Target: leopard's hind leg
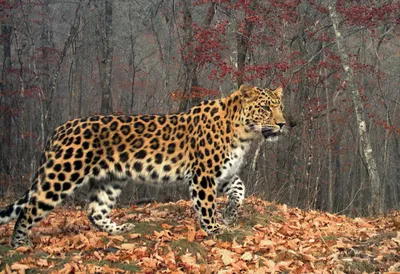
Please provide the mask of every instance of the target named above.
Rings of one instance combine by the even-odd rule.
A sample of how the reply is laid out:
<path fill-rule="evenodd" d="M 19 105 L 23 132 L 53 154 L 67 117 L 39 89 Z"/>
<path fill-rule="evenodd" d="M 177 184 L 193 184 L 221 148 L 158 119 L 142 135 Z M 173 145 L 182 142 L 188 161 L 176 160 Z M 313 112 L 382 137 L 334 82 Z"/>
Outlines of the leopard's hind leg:
<path fill-rule="evenodd" d="M 64 182 L 63 184 L 56 182 L 52 182 L 49 174 L 43 174 L 36 179 L 33 184 L 28 195 L 28 200 L 25 206 L 21 211 L 15 225 L 13 234 L 11 240 L 11 244 L 13 247 L 33 245 L 28 237 L 28 232 L 35 224 L 39 222 L 52 210 L 58 205 L 62 203 L 66 198 L 69 195 L 74 191 L 75 187 L 69 182 Z"/>
<path fill-rule="evenodd" d="M 116 202 L 117 197 L 121 194 L 122 188 L 126 185 L 126 181 L 117 181 L 99 180 L 95 180 L 90 182 L 91 188 L 90 198 L 90 202 L 87 208 L 87 214 L 89 219 L 94 226 L 103 231 L 107 232 L 111 234 L 117 234 L 125 232 L 132 230 L 134 226 L 132 223 L 128 223 L 120 225 L 118 225 L 113 221 L 111 220 L 109 215 Z"/>

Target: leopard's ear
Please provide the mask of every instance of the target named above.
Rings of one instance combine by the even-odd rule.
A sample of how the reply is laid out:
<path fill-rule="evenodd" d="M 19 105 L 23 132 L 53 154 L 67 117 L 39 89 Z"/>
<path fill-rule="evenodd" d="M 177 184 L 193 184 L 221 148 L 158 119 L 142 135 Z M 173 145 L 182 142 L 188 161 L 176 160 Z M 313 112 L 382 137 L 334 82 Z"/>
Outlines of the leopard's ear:
<path fill-rule="evenodd" d="M 254 88 L 250 86 L 246 85 L 241 85 L 239 89 L 239 91 L 243 98 L 248 99 L 252 98 L 255 93 L 254 90 Z"/>
<path fill-rule="evenodd" d="M 277 97 L 281 99 L 283 95 L 283 88 L 281 87 L 279 87 L 273 91 Z"/>

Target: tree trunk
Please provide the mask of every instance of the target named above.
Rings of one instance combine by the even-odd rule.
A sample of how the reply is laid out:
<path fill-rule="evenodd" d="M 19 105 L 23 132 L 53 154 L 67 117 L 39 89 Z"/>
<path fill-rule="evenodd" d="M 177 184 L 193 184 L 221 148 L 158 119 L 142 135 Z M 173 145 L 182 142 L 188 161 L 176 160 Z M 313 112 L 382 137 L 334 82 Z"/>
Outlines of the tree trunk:
<path fill-rule="evenodd" d="M 183 12 L 183 27 L 184 33 L 183 44 L 185 45 L 185 49 L 182 52 L 182 57 L 184 65 L 185 76 L 183 92 L 184 96 L 179 107 L 179 111 L 185 111 L 192 106 L 199 104 L 202 98 L 193 97 L 191 93 L 199 86 L 197 75 L 197 65 L 195 61 L 195 53 L 191 52 L 191 45 L 194 41 L 193 34 L 193 22 L 192 15 L 190 10 L 190 6 L 192 5 L 190 0 L 182 0 Z M 203 28 L 207 28 L 211 23 L 213 17 L 215 13 L 215 3 L 210 3 L 210 6 L 208 10 L 208 14 L 203 23 Z"/>
<path fill-rule="evenodd" d="M 12 117 L 11 113 L 12 103 L 12 99 L 10 98 L 10 94 L 6 94 L 13 89 L 12 80 L 10 78 L 11 60 L 11 42 L 12 26 L 5 24 L 1 25 L 1 34 L 3 38 L 3 61 L 2 82 L 0 86 L 0 91 L 4 97 L 4 105 L 8 108 L 4 111 L 3 122 L 3 128 L 4 130 L 2 135 L 3 139 L 2 145 L 0 145 L 1 168 L 0 173 L 4 173 L 10 175 L 11 168 L 10 167 L 12 153 L 11 146 L 12 139 L 11 135 L 12 127 Z"/>
<path fill-rule="evenodd" d="M 43 49 L 42 64 L 37 64 L 38 68 L 43 70 L 45 73 L 39 77 L 42 92 L 41 113 L 41 148 L 44 148 L 46 143 L 47 137 L 49 133 L 52 122 L 51 123 L 52 118 L 51 111 L 52 104 L 51 103 L 52 93 L 51 95 L 52 88 L 51 77 L 49 76 L 53 74 L 51 64 L 47 63 L 49 58 L 48 53 L 45 49 L 54 47 L 53 38 L 52 28 L 50 24 L 43 19 L 41 30 L 40 47 L 44 48 Z M 45 17 L 50 16 L 50 7 L 49 9 L 50 0 L 45 0 L 42 8 L 42 12 Z M 32 32 L 32 40 L 34 40 L 34 35 Z"/>
<path fill-rule="evenodd" d="M 339 30 L 339 22 L 335 6 L 332 2 L 328 7 L 330 16 L 336 36 L 336 42 L 343 68 L 345 72 L 346 80 L 348 87 L 351 91 L 353 103 L 355 111 L 361 145 L 364 156 L 369 179 L 371 187 L 371 199 L 372 201 L 370 214 L 382 214 L 384 210 L 384 204 L 382 200 L 381 184 L 377 167 L 368 134 L 365 120 L 363 116 L 363 104 L 354 79 L 354 75 L 350 63 L 350 59 L 347 53 L 346 47 L 344 43 L 344 39 Z"/>
<path fill-rule="evenodd" d="M 85 49 L 84 50 L 85 45 L 83 44 L 78 49 L 76 55 L 77 55 L 76 64 L 77 71 L 76 73 L 78 74 L 77 77 L 77 97 L 78 102 L 77 107 L 77 117 L 81 117 L 82 115 L 82 110 L 83 90 L 83 76 L 85 72 L 83 61 Z"/>
<path fill-rule="evenodd" d="M 100 7 L 99 18 L 99 33 L 101 42 L 100 45 L 100 58 L 98 62 L 99 70 L 100 81 L 101 91 L 101 107 L 100 111 L 105 114 L 113 112 L 112 99 L 111 83 L 112 77 L 112 69 L 113 47 L 112 37 L 113 33 L 112 19 L 113 9 L 112 5 L 112 0 L 103 0 Z"/>
<path fill-rule="evenodd" d="M 248 20 L 248 18 L 246 18 L 246 14 L 245 13 L 244 23 L 244 27 L 242 31 L 241 29 L 241 25 L 243 24 L 237 24 L 236 34 L 237 46 L 237 70 L 240 72 L 237 78 L 237 86 L 239 87 L 244 83 L 243 76 L 246 60 L 247 54 L 249 47 L 250 37 L 252 32 L 253 26 L 254 25 L 252 21 Z M 254 10 L 256 5 L 257 5 L 257 1 L 255 0 L 250 2 L 250 10 Z"/>
<path fill-rule="evenodd" d="M 183 44 L 185 45 L 185 49 L 181 52 L 184 54 L 183 59 L 185 75 L 183 90 L 184 97 L 181 102 L 179 107 L 179 111 L 185 111 L 193 105 L 196 104 L 195 100 L 192 100 L 192 95 L 193 87 L 198 86 L 198 82 L 196 72 L 197 67 L 194 61 L 195 58 L 191 52 L 190 48 L 193 41 L 193 26 L 192 28 L 193 21 L 191 12 L 189 7 L 191 6 L 191 1 L 187 0 L 182 0 L 183 12 L 183 27 L 184 33 Z"/>
<path fill-rule="evenodd" d="M 130 28 L 131 56 L 130 55 L 131 61 L 131 67 L 132 71 L 131 78 L 131 99 L 129 109 L 129 113 L 133 113 L 133 111 L 135 103 L 135 89 L 136 71 L 135 58 L 136 60 L 135 38 L 134 36 L 133 25 L 132 25 L 134 21 L 132 14 L 131 6 L 129 3 L 129 12 Z M 165 73 L 165 67 L 162 72 Z"/>
<path fill-rule="evenodd" d="M 330 113 L 331 112 L 327 111 L 326 117 L 327 133 L 326 131 L 327 137 L 326 137 L 328 144 L 327 148 L 328 152 L 328 211 L 332 213 L 334 209 L 334 184 L 333 175 L 332 146 L 331 142 L 332 134 L 331 124 Z M 329 86 L 328 79 L 328 73 L 326 68 L 324 68 L 323 71 L 325 96 L 326 98 L 326 109 L 328 110 L 331 108 L 329 100 L 330 100 L 329 93 L 328 84 Z M 326 60 L 325 55 L 325 53 L 323 53 L 323 58 L 324 62 Z"/>

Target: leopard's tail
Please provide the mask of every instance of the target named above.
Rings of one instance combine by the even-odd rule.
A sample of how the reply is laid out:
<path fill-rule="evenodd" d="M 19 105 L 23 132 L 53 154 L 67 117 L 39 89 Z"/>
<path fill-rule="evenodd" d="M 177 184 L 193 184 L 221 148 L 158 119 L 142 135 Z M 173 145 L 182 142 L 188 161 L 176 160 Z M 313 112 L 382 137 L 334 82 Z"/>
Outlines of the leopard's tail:
<path fill-rule="evenodd" d="M 20 198 L 20 199 L 4 208 L 5 209 L 0 209 L 0 225 L 5 224 L 14 219 L 18 218 L 21 212 L 25 207 L 29 199 L 29 195 L 30 191 L 27 191 L 24 196 Z"/>

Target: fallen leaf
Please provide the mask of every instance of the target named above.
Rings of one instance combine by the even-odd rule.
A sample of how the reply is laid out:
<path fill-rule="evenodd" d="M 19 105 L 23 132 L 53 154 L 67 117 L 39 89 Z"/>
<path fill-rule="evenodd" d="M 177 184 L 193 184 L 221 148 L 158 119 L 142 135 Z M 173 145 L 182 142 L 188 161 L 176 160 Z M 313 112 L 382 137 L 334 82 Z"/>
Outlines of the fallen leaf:
<path fill-rule="evenodd" d="M 221 249 L 219 253 L 221 255 L 221 259 L 224 265 L 226 266 L 232 264 L 232 263 L 237 261 L 237 258 L 235 253 L 230 251 L 226 249 Z"/>
<path fill-rule="evenodd" d="M 174 270 L 176 269 L 176 263 L 175 256 L 174 252 L 171 251 L 169 252 L 165 255 L 165 263 L 169 269 Z"/>
<path fill-rule="evenodd" d="M 9 265 L 7 263 L 6 265 L 6 269 L 5 270 L 7 274 L 12 274 L 12 271 Z"/>
<path fill-rule="evenodd" d="M 111 240 L 113 240 L 121 242 L 125 240 L 125 238 L 123 236 L 119 235 L 112 235 L 107 237 Z"/>
<path fill-rule="evenodd" d="M 93 254 L 96 258 L 96 260 L 97 258 L 100 262 L 102 259 L 99 253 L 97 252 L 99 251 L 95 251 Z"/>
<path fill-rule="evenodd" d="M 189 269 L 195 269 L 199 268 L 199 266 L 196 262 L 196 260 L 191 253 L 187 253 L 184 255 L 180 256 L 180 258 L 184 266 Z"/>
<path fill-rule="evenodd" d="M 37 264 L 39 266 L 43 267 L 44 266 L 48 266 L 48 261 L 45 259 L 38 259 Z"/>
<path fill-rule="evenodd" d="M 141 234 L 137 233 L 131 233 L 133 234 L 129 234 L 129 238 L 132 239 L 140 238 L 141 236 Z"/>
<path fill-rule="evenodd" d="M 308 254 L 300 253 L 303 259 L 308 261 L 313 262 L 317 261 L 317 259 L 313 256 L 310 254 Z"/>
<path fill-rule="evenodd" d="M 161 226 L 163 229 L 169 229 L 173 228 L 173 226 L 166 223 L 162 223 Z"/>
<path fill-rule="evenodd" d="M 243 271 L 244 270 L 248 270 L 248 266 L 247 266 L 246 262 L 245 262 L 241 260 L 234 262 L 231 264 L 233 269 L 235 270 L 235 273 L 239 273 Z"/>
<path fill-rule="evenodd" d="M 30 247 L 25 246 L 21 246 L 15 249 L 17 252 L 23 253 L 26 253 L 31 250 L 33 249 Z"/>
<path fill-rule="evenodd" d="M 270 241 L 272 240 L 265 240 L 267 239 L 263 240 L 257 245 L 261 248 L 264 249 L 269 249 L 274 247 L 274 242 Z"/>
<path fill-rule="evenodd" d="M 11 269 L 14 270 L 26 270 L 30 268 L 29 266 L 24 264 L 18 263 L 14 263 L 11 265 Z"/>
<path fill-rule="evenodd" d="M 119 259 L 114 253 L 110 253 L 106 255 L 103 259 L 104 261 L 108 260 L 114 262 L 118 261 Z"/>
<path fill-rule="evenodd" d="M 210 239 L 208 240 L 203 241 L 203 244 L 210 247 L 214 246 L 216 243 L 214 240 Z"/>
<path fill-rule="evenodd" d="M 140 264 L 141 268 L 143 268 L 147 273 L 149 270 L 153 270 L 153 271 L 157 269 L 158 261 L 156 259 L 145 257 L 146 258 L 142 258 L 142 260 Z"/>
<path fill-rule="evenodd" d="M 140 258 L 143 257 L 148 257 L 149 255 L 148 248 L 144 246 L 142 247 L 137 248 L 134 250 L 134 254 Z"/>
<path fill-rule="evenodd" d="M 254 258 L 253 257 L 252 253 L 248 251 L 249 252 L 245 252 L 240 258 L 245 261 L 250 261 Z"/>
<path fill-rule="evenodd" d="M 137 244 L 133 243 L 125 243 L 121 244 L 121 249 L 128 250 L 134 250 L 137 246 Z"/>

